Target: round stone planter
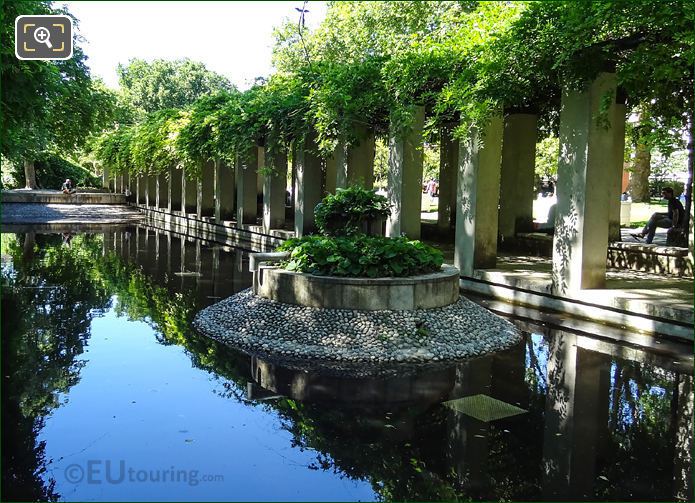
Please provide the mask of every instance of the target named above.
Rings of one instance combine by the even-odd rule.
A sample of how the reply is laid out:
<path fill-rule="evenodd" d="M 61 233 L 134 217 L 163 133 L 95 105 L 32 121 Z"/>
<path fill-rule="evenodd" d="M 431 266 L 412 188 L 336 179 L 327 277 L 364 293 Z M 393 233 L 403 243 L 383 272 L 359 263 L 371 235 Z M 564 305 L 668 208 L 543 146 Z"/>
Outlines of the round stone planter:
<path fill-rule="evenodd" d="M 410 310 L 442 307 L 455 303 L 459 297 L 459 271 L 455 267 L 443 265 L 440 272 L 415 276 L 398 278 L 349 278 L 329 276 L 323 276 L 287 271 L 276 267 L 261 265 L 255 273 L 254 282 L 254 293 L 260 297 L 284 303 L 317 308 L 367 310 Z"/>

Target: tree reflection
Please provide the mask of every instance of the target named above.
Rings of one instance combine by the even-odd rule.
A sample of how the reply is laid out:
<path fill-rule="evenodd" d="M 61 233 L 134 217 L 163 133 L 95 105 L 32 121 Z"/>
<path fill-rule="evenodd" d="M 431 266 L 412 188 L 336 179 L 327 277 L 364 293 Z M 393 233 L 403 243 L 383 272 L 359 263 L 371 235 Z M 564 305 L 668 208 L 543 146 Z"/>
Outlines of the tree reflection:
<path fill-rule="evenodd" d="M 692 486 L 682 482 L 693 469 L 682 461 L 692 442 L 692 376 L 575 347 L 579 336 L 560 332 L 529 335 L 522 346 L 472 362 L 463 362 L 437 382 L 437 396 L 404 402 L 341 400 L 341 394 L 351 393 L 347 378 L 332 402 L 291 395 L 290 387 L 275 386 L 274 394 L 287 395 L 271 401 L 252 400 L 246 395 L 248 381 L 254 379 L 250 357 L 192 331 L 190 322 L 199 306 L 221 291 L 215 281 L 174 274 L 182 269 L 213 269 L 215 277 L 241 288 L 240 276 L 218 273 L 219 251 L 195 252 L 199 244 L 159 236 L 153 241 L 143 229 L 100 235 L 77 235 L 67 242 L 59 235 L 2 236 L 3 269 L 2 274 L 3 453 L 3 500 L 58 500 L 48 469 L 43 444 L 37 440 L 45 418 L 78 380 L 92 320 L 111 306 L 118 315 L 150 324 L 161 344 L 181 346 L 196 367 L 222 378 L 220 394 L 276 414 L 297 449 L 314 451 L 315 459 L 307 468 L 327 471 L 355 480 L 368 481 L 381 501 L 401 500 L 540 499 L 545 493 L 548 474 L 574 481 L 583 490 L 555 496 L 595 499 L 645 499 L 692 494 Z M 526 415 L 485 423 L 447 410 L 440 401 L 483 392 L 528 409 Z M 320 388 L 327 382 L 306 374 L 303 380 Z M 422 389 L 421 382 L 413 381 L 409 389 Z M 273 377 L 277 384 L 282 368 Z"/>
<path fill-rule="evenodd" d="M 56 500 L 59 496 L 54 490 L 55 481 L 46 475 L 44 444 L 35 441 L 46 417 L 59 403 L 60 396 L 79 381 L 79 373 L 84 363 L 76 358 L 83 353 L 90 334 L 91 319 L 109 306 L 110 297 L 104 284 L 94 278 L 93 265 L 102 243 L 94 236 L 78 236 L 70 246 L 64 246 L 61 235 L 36 235 L 29 233 L 16 238 L 5 233 L 2 237 L 3 256 L 11 256 L 12 264 L 3 264 L 2 279 L 2 354 L 3 376 L 2 401 L 3 418 L 2 455 L 3 464 L 2 487 L 4 500 Z"/>

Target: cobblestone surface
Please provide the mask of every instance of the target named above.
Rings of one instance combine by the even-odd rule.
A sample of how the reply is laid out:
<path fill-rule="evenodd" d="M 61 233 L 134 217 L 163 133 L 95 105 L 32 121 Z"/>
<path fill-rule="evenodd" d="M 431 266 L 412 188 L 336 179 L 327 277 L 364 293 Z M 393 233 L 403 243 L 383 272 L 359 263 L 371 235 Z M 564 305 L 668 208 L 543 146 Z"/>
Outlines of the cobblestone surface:
<path fill-rule="evenodd" d="M 510 347 L 521 339 L 522 333 L 510 323 L 465 298 L 461 298 L 455 303 L 441 308 L 400 311 L 391 310 L 369 311 L 313 308 L 286 304 L 255 296 L 249 288 L 201 311 L 193 322 L 195 328 L 205 335 L 249 352 L 267 354 L 293 359 L 306 359 L 350 363 L 384 364 L 441 362 L 476 356 Z"/>

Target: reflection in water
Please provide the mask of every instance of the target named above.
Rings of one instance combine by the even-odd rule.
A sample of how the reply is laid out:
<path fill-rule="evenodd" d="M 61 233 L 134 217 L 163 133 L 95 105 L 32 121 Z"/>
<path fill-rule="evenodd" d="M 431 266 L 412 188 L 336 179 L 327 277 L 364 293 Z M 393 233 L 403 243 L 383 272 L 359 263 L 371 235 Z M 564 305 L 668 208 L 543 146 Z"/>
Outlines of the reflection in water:
<path fill-rule="evenodd" d="M 568 499 L 691 499 L 693 387 L 691 360 L 633 350 L 626 359 L 618 346 L 581 334 L 552 330 L 515 320 L 529 335 L 517 346 L 492 355 L 396 376 L 369 379 L 342 378 L 245 355 L 191 332 L 189 323 L 195 311 L 251 285 L 247 261 L 243 252 L 142 226 L 93 235 L 2 235 L 3 408 L 2 485 L 4 500 L 109 499 L 334 499 L 339 500 Z M 66 464 L 93 459 L 126 459 L 154 467 L 159 460 L 180 467 L 192 462 L 226 476 L 224 482 L 184 489 L 174 484 L 131 484 L 109 485 L 69 484 L 64 475 Z M 446 406 L 464 397 L 479 397 L 476 407 L 511 404 L 526 412 L 511 416 L 503 412 Z M 78 437 L 74 446 L 63 428 L 81 421 L 82 430 L 93 431 L 97 440 Z M 177 428 L 165 425 L 178 416 L 187 425 Z M 101 403 L 104 388 L 109 390 L 109 401 Z"/>

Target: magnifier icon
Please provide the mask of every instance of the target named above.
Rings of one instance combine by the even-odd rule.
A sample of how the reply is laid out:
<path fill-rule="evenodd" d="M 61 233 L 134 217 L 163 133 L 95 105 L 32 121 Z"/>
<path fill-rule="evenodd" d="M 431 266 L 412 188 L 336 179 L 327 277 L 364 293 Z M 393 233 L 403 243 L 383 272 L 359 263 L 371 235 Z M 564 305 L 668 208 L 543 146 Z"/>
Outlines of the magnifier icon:
<path fill-rule="evenodd" d="M 34 32 L 34 39 L 39 43 L 45 43 L 48 48 L 52 48 L 52 45 L 50 41 L 50 32 L 47 28 L 43 27 L 38 27 Z"/>

